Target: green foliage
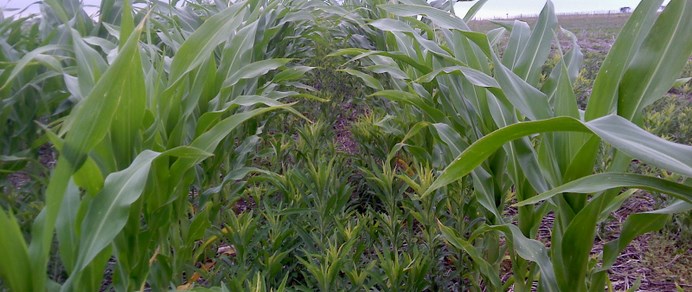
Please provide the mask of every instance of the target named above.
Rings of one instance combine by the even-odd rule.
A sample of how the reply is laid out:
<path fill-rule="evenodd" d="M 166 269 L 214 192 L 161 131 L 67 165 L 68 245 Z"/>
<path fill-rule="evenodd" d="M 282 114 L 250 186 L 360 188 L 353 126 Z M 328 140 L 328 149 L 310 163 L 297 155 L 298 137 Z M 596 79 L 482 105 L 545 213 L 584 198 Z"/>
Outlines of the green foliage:
<path fill-rule="evenodd" d="M 451 15 L 453 1 L 327 1 L 293 0 L 198 1 L 133 7 L 131 1 L 102 1 L 98 21 L 89 17 L 78 0 L 44 1 L 41 16 L 0 19 L 0 188 L 0 258 L 1 287 L 19 291 L 176 289 L 205 291 L 282 290 L 359 291 L 363 290 L 412 291 L 436 290 L 599 291 L 610 284 L 607 273 L 623 249 L 637 236 L 668 226 L 683 243 L 689 236 L 692 112 L 687 95 L 689 66 L 692 7 L 686 0 L 675 0 L 659 15 L 660 1 L 643 1 L 623 28 L 607 56 L 584 54 L 575 34 L 563 29 L 549 0 L 535 22 L 496 22 L 501 27 L 478 33 L 467 23 L 486 1 L 479 1 L 463 19 Z M 634 193 L 621 188 L 649 190 L 658 200 L 655 210 L 628 215 L 618 237 L 609 239 L 600 255 L 590 254 L 600 225 Z"/>

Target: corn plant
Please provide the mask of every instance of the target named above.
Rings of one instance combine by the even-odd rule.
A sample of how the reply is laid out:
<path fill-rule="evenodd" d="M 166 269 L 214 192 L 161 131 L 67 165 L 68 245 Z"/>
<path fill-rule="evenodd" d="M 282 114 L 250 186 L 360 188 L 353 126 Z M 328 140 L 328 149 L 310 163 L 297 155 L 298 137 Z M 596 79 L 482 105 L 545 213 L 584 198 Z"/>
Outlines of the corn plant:
<path fill-rule="evenodd" d="M 548 57 L 556 35 L 559 31 L 552 4 L 548 1 L 533 31 L 525 22 L 499 23 L 501 27 L 486 34 L 471 31 L 464 21 L 418 1 L 402 1 L 407 4 L 387 4 L 378 6 L 390 13 L 390 17 L 371 21 L 369 25 L 385 32 L 386 50 L 345 49 L 334 55 L 355 55 L 352 60 L 366 61 L 365 70 L 389 75 L 396 90 L 385 90 L 362 74 L 356 74 L 378 92 L 374 93 L 401 104 L 402 111 L 413 111 L 429 122 L 440 143 L 446 147 L 448 164 L 421 197 L 434 196 L 440 192 L 455 196 L 444 188 L 471 173 L 475 198 L 486 210 L 487 225 L 464 237 L 440 221 L 440 231 L 452 246 L 469 254 L 486 284 L 499 289 L 512 285 L 519 290 L 526 290 L 537 280 L 541 290 L 599 290 L 605 287 L 607 271 L 622 248 L 638 234 L 660 228 L 665 220 L 671 213 L 689 210 L 689 182 L 684 179 L 677 182 L 625 173 L 632 157 L 689 178 L 690 146 L 671 143 L 650 134 L 639 128 L 642 109 L 663 95 L 671 86 L 691 52 L 692 47 L 682 40 L 689 37 L 689 4 L 683 0 L 673 3 L 659 16 L 655 13 L 659 3 L 654 1 L 638 7 L 621 33 L 601 69 L 585 112 L 580 112 L 571 85 L 578 72 L 582 57 L 576 41 L 548 76 L 541 80 L 541 70 Z M 607 244 L 599 268 L 591 268 L 589 257 L 597 224 L 632 192 L 618 194 L 620 187 L 633 187 L 661 191 L 680 200 L 669 207 L 653 212 L 632 215 L 623 228 L 621 238 Z M 509 245 L 513 277 L 503 285 L 497 275 L 503 249 L 496 238 L 498 233 L 504 234 Z M 550 249 L 534 239 L 543 217 L 549 212 L 555 213 Z M 514 200 L 518 201 L 517 224 L 511 224 L 502 215 L 502 209 Z M 501 57 L 491 49 L 508 30 L 510 39 Z M 601 140 L 616 148 L 609 157 L 597 157 Z M 592 175 L 597 158 L 610 161 L 604 172 Z M 565 35 L 574 39 L 571 33 L 563 31 Z"/>
<path fill-rule="evenodd" d="M 45 207 L 35 221 L 30 240 L 26 242 L 16 233 L 14 217 L 2 210 L 3 221 L 10 226 L 2 237 L 5 257 L 0 273 L 10 288 L 20 291 L 99 289 L 108 258 L 114 258 L 113 286 L 120 290 L 140 289 L 146 283 L 156 289 L 165 289 L 184 272 L 189 275 L 197 259 L 193 255 L 195 241 L 202 239 L 213 218 L 206 204 L 199 205 L 189 198 L 191 187 L 204 191 L 224 182 L 217 177 L 245 163 L 247 158 L 220 152 L 209 159 L 219 146 L 227 147 L 247 133 L 253 135 L 262 127 L 257 122 L 239 131 L 233 131 L 245 122 L 279 109 L 294 111 L 278 100 L 298 93 L 284 90 L 285 85 L 301 77 L 306 70 L 290 66 L 283 50 L 287 44 L 265 45 L 275 38 L 280 39 L 297 31 L 291 25 L 302 21 L 298 4 L 290 10 L 280 2 L 264 1 L 248 1 L 191 8 L 155 8 L 137 15 L 140 23 L 136 26 L 131 3 L 124 0 L 117 29 L 108 23 L 102 23 L 109 35 L 104 37 L 82 35 L 91 31 L 69 26 L 83 14 L 65 13 L 59 3 L 48 3 L 60 21 L 61 32 L 69 40 L 70 46 L 64 49 L 74 54 L 77 63 L 65 74 L 65 81 L 75 105 L 66 118 L 58 120 L 55 127 L 46 128 L 48 138 L 58 150 L 59 158 L 50 178 L 45 193 Z M 65 282 L 59 283 L 47 278 L 46 268 L 51 252 L 54 230 L 57 234 L 59 256 L 68 276 Z M 17 62 L 5 84 L 9 84 L 25 71 L 27 62 Z M 199 11 L 209 14 L 207 21 L 200 20 Z M 183 22 L 176 22 L 175 17 L 186 13 Z M 30 61 L 37 58 L 38 53 L 25 56 Z M 161 24 L 176 28 L 171 32 Z M 294 16 L 297 22 L 285 21 Z M 278 74 L 266 74 L 278 69 Z"/>

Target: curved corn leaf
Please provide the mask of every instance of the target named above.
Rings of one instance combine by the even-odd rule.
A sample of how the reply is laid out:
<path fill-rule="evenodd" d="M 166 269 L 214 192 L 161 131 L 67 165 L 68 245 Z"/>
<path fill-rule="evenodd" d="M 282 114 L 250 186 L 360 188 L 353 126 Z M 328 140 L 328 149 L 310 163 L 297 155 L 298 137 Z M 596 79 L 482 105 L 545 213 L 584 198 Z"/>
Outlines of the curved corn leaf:
<path fill-rule="evenodd" d="M 102 56 L 94 49 L 87 45 L 77 31 L 71 28 L 71 36 L 73 44 L 73 48 L 77 65 L 77 73 L 81 97 L 90 93 L 93 87 L 101 77 L 102 73 L 106 70 L 107 66 L 106 62 Z M 126 43 L 122 42 L 123 46 Z"/>
<path fill-rule="evenodd" d="M 35 290 L 44 291 L 46 271 L 52 237 L 57 215 L 69 180 L 72 175 L 86 159 L 87 153 L 94 147 L 106 136 L 117 107 L 116 107 L 130 79 L 128 72 L 132 70 L 141 70 L 141 66 L 135 68 L 135 60 L 139 60 L 138 40 L 144 24 L 140 23 L 112 64 L 99 80 L 87 98 L 78 104 L 65 122 L 64 128 L 69 130 L 64 142 L 62 154 L 50 179 L 46 192 L 46 204 L 44 216 L 35 219 L 32 240 L 29 248 L 33 275 L 41 275 L 35 282 Z"/>
<path fill-rule="evenodd" d="M 20 73 L 36 59 L 43 55 L 43 53 L 67 49 L 65 47 L 57 45 L 47 45 L 45 46 L 41 46 L 26 54 L 19 60 L 10 73 L 4 84 L 0 87 L 0 91 L 6 88 L 17 76 Z"/>
<path fill-rule="evenodd" d="M 438 221 L 437 224 L 445 240 L 457 249 L 461 250 L 468 254 L 478 267 L 480 271 L 489 281 L 493 287 L 501 287 L 499 276 L 490 263 L 487 262 L 473 244 L 465 240 L 452 229 L 444 225 Z"/>
<path fill-rule="evenodd" d="M 588 128 L 602 139 L 621 151 L 634 158 L 658 167 L 679 173 L 688 177 L 692 177 L 692 146 L 682 144 L 674 143 L 656 136 L 644 130 L 627 120 L 619 116 L 611 115 L 585 123 Z"/>
<path fill-rule="evenodd" d="M 289 81 L 298 80 L 302 78 L 307 72 L 312 70 L 316 67 L 302 66 L 293 66 L 295 67 L 288 68 L 276 74 L 272 80 L 275 83 L 279 83 Z"/>
<path fill-rule="evenodd" d="M 370 75 L 353 69 L 343 69 L 339 71 L 341 71 L 353 76 L 359 78 L 363 81 L 365 85 L 375 90 L 380 90 L 378 91 L 384 90 L 384 88 L 380 82 L 377 79 Z"/>
<path fill-rule="evenodd" d="M 568 222 L 567 226 L 558 238 L 553 238 L 551 245 L 555 271 L 558 278 L 558 282 L 562 290 L 569 290 L 573 288 L 577 291 L 586 291 L 586 285 L 587 268 L 590 257 L 590 254 L 594 241 L 597 224 L 602 210 L 607 207 L 613 196 L 603 194 L 594 198 L 590 201 Z"/>
<path fill-rule="evenodd" d="M 458 30 L 465 36 L 478 45 L 489 58 L 492 51 L 491 49 L 486 35 L 482 33 L 471 31 L 470 29 L 463 20 L 449 13 L 432 7 L 427 5 L 401 4 L 384 4 L 378 6 L 395 15 L 400 16 L 411 17 L 421 15 L 425 15 L 430 18 L 431 21 L 442 28 Z"/>
<path fill-rule="evenodd" d="M 68 274 L 73 272 L 79 249 L 79 238 L 76 227 L 75 228 L 81 199 L 80 196 L 80 191 L 78 187 L 74 182 L 70 182 L 65 193 L 64 199 L 61 205 L 59 214 L 56 220 L 56 236 L 60 245 L 58 246 L 61 260 Z"/>
<path fill-rule="evenodd" d="M 224 81 L 223 86 L 225 87 L 229 87 L 234 85 L 238 82 L 243 79 L 255 78 L 263 75 L 272 70 L 278 69 L 280 67 L 285 65 L 293 59 L 285 58 L 278 58 L 276 59 L 271 59 L 263 60 L 255 62 L 248 64 L 236 71 Z"/>
<path fill-rule="evenodd" d="M 526 46 L 531 33 L 530 27 L 526 22 L 515 20 L 511 25 L 502 23 L 503 22 L 497 23 L 503 25 L 507 29 L 511 29 L 509 40 L 502 57 L 502 62 L 506 67 L 510 69 L 514 69 L 517 64 L 518 59 Z"/>
<path fill-rule="evenodd" d="M 84 161 L 87 153 L 101 141 L 107 134 L 120 102 L 128 94 L 133 82 L 143 82 L 139 80 L 134 80 L 131 76 L 142 76 L 138 74 L 130 74 L 137 70 L 141 71 L 141 64 L 138 43 L 140 34 L 143 28 L 141 23 L 128 40 L 116 59 L 99 80 L 86 98 L 78 104 L 65 122 L 64 131 L 69 131 L 66 136 L 62 153 L 73 169 L 79 168 Z"/>
<path fill-rule="evenodd" d="M 619 89 L 617 110 L 618 114 L 632 121 L 644 108 L 663 96 L 671 87 L 692 54 L 692 42 L 686 41 L 680 42 L 680 40 L 692 39 L 692 2 L 680 0 L 669 3 L 659 17 L 650 32 L 633 58 L 622 79 Z"/>
<path fill-rule="evenodd" d="M 548 249 L 540 241 L 532 239 L 526 237 L 517 226 L 510 224 L 506 224 L 502 225 L 488 226 L 484 228 L 503 232 L 517 254 L 524 259 L 537 263 L 541 272 L 541 276 L 542 288 L 548 291 L 560 291 L 558 288 L 558 281 L 554 272 L 553 265 L 548 254 Z"/>
<path fill-rule="evenodd" d="M 629 215 L 622 226 L 620 233 L 617 239 L 607 243 L 604 247 L 603 252 L 603 265 L 600 270 L 607 270 L 614 264 L 617 257 L 627 246 L 634 238 L 645 233 L 660 230 L 665 225 L 672 214 L 688 212 L 692 209 L 692 204 L 688 202 L 678 201 L 665 208 L 653 211 L 638 213 Z M 692 194 L 692 191 L 686 194 Z"/>
<path fill-rule="evenodd" d="M 86 213 L 82 222 L 79 252 L 74 268 L 70 276 L 71 279 L 78 278 L 83 269 L 113 241 L 120 231 L 124 228 L 130 214 L 129 210 L 131 205 L 141 196 L 144 191 L 152 163 L 156 158 L 163 156 L 175 156 L 179 158 L 191 159 L 197 161 L 212 155 L 208 152 L 192 147 L 185 146 L 172 149 L 162 153 L 146 150 L 139 154 L 134 160 L 129 167 L 121 171 L 113 173 L 107 176 L 101 192 L 91 201 Z M 71 283 L 70 278 L 66 283 Z"/>
<path fill-rule="evenodd" d="M 445 122 L 445 117 L 444 113 L 437 109 L 432 105 L 422 98 L 414 94 L 407 92 L 395 90 L 383 90 L 372 94 L 371 96 L 382 96 L 394 101 L 408 103 L 414 105 L 419 108 L 427 114 L 436 122 Z"/>
<path fill-rule="evenodd" d="M 523 206 L 537 203 L 541 201 L 546 200 L 560 193 L 576 193 L 587 194 L 596 193 L 615 188 L 635 188 L 664 193 L 692 204 L 692 187 L 674 182 L 654 177 L 636 174 L 622 173 L 603 173 L 585 177 L 572 181 L 526 200 L 516 203 L 515 206 Z"/>
<path fill-rule="evenodd" d="M 604 116 L 613 112 L 617 104 L 618 92 L 618 87 L 623 75 L 634 55 L 635 55 L 648 32 L 652 27 L 657 16 L 657 10 L 660 6 L 663 0 L 642 1 L 637 7 L 626 23 L 602 64 L 596 77 L 594 83 L 591 96 L 588 102 L 584 118 L 587 121 Z"/>
<path fill-rule="evenodd" d="M 495 61 L 495 76 L 507 99 L 525 116 L 532 120 L 546 119 L 554 116 L 548 101 L 548 97 L 526 81 L 503 65 L 493 53 L 493 58 Z"/>
<path fill-rule="evenodd" d="M 367 57 L 374 55 L 377 56 L 383 56 L 391 58 L 395 60 L 400 61 L 407 64 L 424 73 L 428 73 L 433 70 L 426 64 L 420 62 L 403 53 L 399 52 L 375 51 L 370 51 L 361 49 L 353 48 L 348 49 L 340 49 L 335 52 L 328 55 L 329 56 L 357 55 L 346 62 L 351 62 Z"/>
<path fill-rule="evenodd" d="M 140 197 L 144 189 L 152 161 L 160 155 L 160 153 L 148 150 L 139 154 L 128 168 L 111 174 L 107 176 L 102 190 L 91 203 L 84 218 L 81 231 L 79 254 L 71 277 L 78 274 L 93 258 L 109 245 L 124 226 L 129 215 L 129 206 Z"/>
<path fill-rule="evenodd" d="M 670 220 L 671 214 L 688 212 L 692 209 L 692 205 L 684 202 L 676 202 L 663 209 L 629 215 L 623 224 L 618 238 L 605 244 L 603 248 L 603 263 L 600 268 L 595 270 L 591 280 L 591 290 L 596 290 L 600 287 L 604 287 L 606 282 L 607 272 L 613 265 L 618 256 L 633 239 L 642 234 L 659 230 Z"/>
<path fill-rule="evenodd" d="M 0 264 L 0 277 L 8 288 L 14 291 L 32 291 L 32 282 L 35 280 L 31 273 L 30 262 L 28 251 L 24 237 L 20 229 L 19 225 L 14 216 L 10 213 L 6 213 L 3 208 L 0 208 L 0 237 L 0 256 L 3 260 Z"/>
<path fill-rule="evenodd" d="M 541 67 L 546 61 L 550 52 L 552 43 L 557 25 L 557 20 L 552 2 L 548 0 L 541 12 L 537 24 L 528 40 L 527 44 L 518 58 L 513 69 L 516 74 L 528 83 L 534 85 L 538 83 L 541 72 Z"/>
<path fill-rule="evenodd" d="M 232 5 L 208 19 L 188 37 L 178 50 L 175 55 L 171 64 L 169 86 L 177 83 L 183 76 L 196 68 L 203 63 L 205 59 L 209 58 L 213 50 L 220 44 L 228 39 L 228 31 L 234 30 L 238 23 L 242 18 L 233 16 L 237 14 L 247 5 L 248 1 L 241 1 Z"/>
<path fill-rule="evenodd" d="M 470 172 L 506 143 L 522 137 L 538 133 L 567 131 L 578 132 L 592 132 L 618 149 L 631 156 L 656 166 L 677 172 L 686 176 L 692 176 L 692 147 L 667 141 L 647 132 L 621 117 L 612 115 L 589 122 L 584 122 L 568 117 L 560 117 L 544 120 L 518 123 L 497 130 L 476 141 L 461 154 L 446 168 L 430 187 L 426 194 L 461 178 Z"/>
<path fill-rule="evenodd" d="M 481 87 L 490 88 L 495 88 L 499 89 L 500 86 L 495 79 L 481 71 L 472 68 L 461 66 L 451 66 L 436 69 L 433 71 L 418 78 L 419 79 L 414 80 L 419 83 L 427 83 L 431 82 L 436 79 L 439 75 L 444 74 L 450 74 L 458 72 L 462 74 L 471 84 Z"/>
<path fill-rule="evenodd" d="M 471 7 L 466 13 L 463 18 L 464 21 L 467 22 L 471 21 L 474 17 L 476 14 L 488 0 L 480 0 Z"/>

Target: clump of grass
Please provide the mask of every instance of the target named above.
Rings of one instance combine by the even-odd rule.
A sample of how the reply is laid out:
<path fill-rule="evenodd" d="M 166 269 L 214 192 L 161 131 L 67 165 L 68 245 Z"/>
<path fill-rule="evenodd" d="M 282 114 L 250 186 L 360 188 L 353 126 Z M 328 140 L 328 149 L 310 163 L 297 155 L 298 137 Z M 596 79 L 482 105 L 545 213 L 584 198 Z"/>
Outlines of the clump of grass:
<path fill-rule="evenodd" d="M 647 242 L 647 248 L 643 253 L 642 262 L 634 264 L 644 268 L 652 270 L 651 276 L 646 280 L 652 282 L 682 284 L 686 285 L 692 281 L 692 270 L 689 268 L 692 264 L 692 258 L 688 255 L 692 247 L 690 244 L 689 229 L 686 241 L 674 240 L 678 237 L 668 232 L 664 232 L 659 234 L 655 233 L 650 236 Z M 690 225 L 688 216 L 687 229 Z M 682 245 L 678 244 L 682 242 Z"/>

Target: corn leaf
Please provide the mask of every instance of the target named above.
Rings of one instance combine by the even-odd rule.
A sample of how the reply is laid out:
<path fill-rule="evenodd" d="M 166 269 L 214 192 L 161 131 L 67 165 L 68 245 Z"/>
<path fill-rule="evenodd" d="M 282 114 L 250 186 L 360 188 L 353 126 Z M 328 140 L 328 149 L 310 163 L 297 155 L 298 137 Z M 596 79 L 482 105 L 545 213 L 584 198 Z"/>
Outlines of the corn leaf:
<path fill-rule="evenodd" d="M 526 200 L 516 203 L 515 206 L 523 206 L 537 203 L 541 201 L 546 200 L 560 193 L 575 193 L 588 194 L 601 192 L 609 189 L 620 188 L 636 188 L 656 192 L 664 193 L 692 204 L 692 187 L 674 182 L 654 177 L 639 174 L 619 173 L 603 173 L 589 176 L 578 179 L 565 184 Z"/>
<path fill-rule="evenodd" d="M 488 0 L 481 0 L 477 2 L 466 12 L 466 13 L 463 18 L 464 21 L 467 22 L 471 21 L 476 14 Z"/>
<path fill-rule="evenodd" d="M 539 16 L 538 22 L 531 35 L 526 46 L 518 59 L 513 71 L 528 83 L 536 86 L 541 73 L 541 67 L 546 61 L 551 49 L 551 46 L 557 25 L 557 20 L 552 2 L 548 0 L 545 5 Z"/>
<path fill-rule="evenodd" d="M 679 40 L 692 38 L 692 5 L 690 1 L 678 0 L 668 4 L 655 23 L 646 39 L 642 43 L 641 47 L 633 57 L 629 66 L 624 74 L 619 90 L 617 113 L 629 120 L 633 120 L 644 108 L 663 96 L 671 87 L 692 53 L 692 42 L 680 42 Z"/>
<path fill-rule="evenodd" d="M 78 104 L 65 123 L 69 126 L 69 131 L 64 142 L 62 154 L 58 160 L 54 173 L 51 177 L 46 192 L 46 200 L 45 215 L 34 222 L 33 236 L 30 248 L 30 254 L 33 274 L 38 275 L 35 289 L 42 290 L 45 284 L 46 266 L 57 215 L 70 177 L 83 163 L 86 159 L 87 153 L 101 141 L 106 135 L 121 95 L 127 86 L 128 71 L 133 70 L 132 65 L 135 58 L 139 53 L 137 44 L 142 27 L 141 24 L 128 40 L 111 67 L 103 75 L 87 98 Z"/>
<path fill-rule="evenodd" d="M 3 260 L 0 264 L 0 275 L 7 287 L 15 291 L 32 291 L 32 281 L 34 281 L 31 272 L 28 251 L 23 235 L 15 218 L 11 213 L 6 213 L 1 207 L 0 209 L 0 238 L 0 256 Z"/>
<path fill-rule="evenodd" d="M 607 270 L 614 264 L 617 257 L 626 247 L 636 237 L 645 233 L 660 230 L 667 222 L 672 214 L 688 212 L 692 209 L 692 204 L 688 202 L 678 201 L 665 208 L 653 211 L 638 213 L 628 216 L 623 225 L 620 234 L 618 238 L 606 244 L 603 251 L 603 265 L 600 270 Z M 688 199 L 692 192 L 687 192 Z"/>
<path fill-rule="evenodd" d="M 207 19 L 194 33 L 187 38 L 176 53 L 171 64 L 169 86 L 177 83 L 183 76 L 196 68 L 203 63 L 205 59 L 209 57 L 214 49 L 220 44 L 228 39 L 227 32 L 234 29 L 236 22 L 242 18 L 233 16 L 241 12 L 247 4 L 247 1 L 241 1 L 230 6 L 224 10 Z"/>
<path fill-rule="evenodd" d="M 438 221 L 437 224 L 445 240 L 457 249 L 461 250 L 470 256 L 480 271 L 490 282 L 495 287 L 500 287 L 500 280 L 497 273 L 490 264 L 484 259 L 482 254 L 478 251 L 474 245 L 462 238 L 452 229 L 444 225 Z"/>
<path fill-rule="evenodd" d="M 426 194 L 461 178 L 470 172 L 506 143 L 519 138 L 533 134 L 548 132 L 570 131 L 575 132 L 592 132 L 615 147 L 631 156 L 651 164 L 692 177 L 692 147 L 667 141 L 647 132 L 619 116 L 610 115 L 593 121 L 585 123 L 570 117 L 560 117 L 537 121 L 517 123 L 500 129 L 483 137 L 471 145 L 450 164 L 435 181 Z"/>
<path fill-rule="evenodd" d="M 602 64 L 596 77 L 589 102 L 587 106 L 584 118 L 588 121 L 613 113 L 617 105 L 618 91 L 618 87 L 625 72 L 633 57 L 639 49 L 646 36 L 656 20 L 657 12 L 663 0 L 653 0 L 651 1 L 643 1 L 637 7 L 626 23 Z"/>
<path fill-rule="evenodd" d="M 144 190 L 151 163 L 161 153 L 150 151 L 144 151 L 136 158 L 128 168 L 107 176 L 102 190 L 91 203 L 85 216 L 81 230 L 79 254 L 71 278 L 77 274 L 99 253 L 108 246 L 124 226 L 129 215 L 129 206 L 138 199 Z"/>
<path fill-rule="evenodd" d="M 541 272 L 541 276 L 542 288 L 546 289 L 546 291 L 562 291 L 558 289 L 558 279 L 557 279 L 553 269 L 553 265 L 548 256 L 548 249 L 539 241 L 532 239 L 526 237 L 517 226 L 510 224 L 489 226 L 488 229 L 493 230 L 502 231 L 510 242 L 516 252 L 524 259 L 537 263 Z"/>

